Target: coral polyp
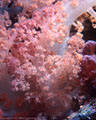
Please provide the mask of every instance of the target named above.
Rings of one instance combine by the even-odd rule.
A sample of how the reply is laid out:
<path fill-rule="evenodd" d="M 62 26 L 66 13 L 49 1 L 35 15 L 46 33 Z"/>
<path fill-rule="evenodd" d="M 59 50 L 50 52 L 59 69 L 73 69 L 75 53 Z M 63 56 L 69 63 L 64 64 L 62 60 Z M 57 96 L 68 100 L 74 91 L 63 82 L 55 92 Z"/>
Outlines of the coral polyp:
<path fill-rule="evenodd" d="M 0 99 L 1 103 L 3 103 L 2 107 L 4 111 L 11 111 L 9 116 L 14 119 L 22 116 L 25 120 L 25 118 L 30 117 L 33 119 L 43 119 L 44 116 L 44 119 L 49 116 L 50 120 L 54 118 L 62 120 L 60 117 L 74 109 L 72 106 L 75 100 L 78 105 L 78 109 L 80 108 L 79 104 L 80 100 L 77 99 L 81 97 L 80 93 L 82 85 L 86 86 L 86 81 L 91 84 L 89 86 L 96 88 L 96 42 L 91 41 L 86 43 L 83 39 L 83 32 L 85 29 L 83 24 L 84 20 L 81 15 L 86 13 L 93 17 L 90 19 L 96 21 L 96 13 L 94 9 L 96 2 L 95 0 L 49 0 L 43 1 L 45 0 L 16 0 L 1 0 L 0 3 L 0 78 L 1 86 L 6 83 L 6 87 L 2 89 L 5 93 L 1 94 Z M 72 24 L 76 30 L 76 34 L 73 35 L 71 32 L 71 28 Z M 0 114 L 3 119 L 6 112 L 2 116 L 2 111 L 1 109 Z M 6 90 L 8 92 L 6 95 Z"/>

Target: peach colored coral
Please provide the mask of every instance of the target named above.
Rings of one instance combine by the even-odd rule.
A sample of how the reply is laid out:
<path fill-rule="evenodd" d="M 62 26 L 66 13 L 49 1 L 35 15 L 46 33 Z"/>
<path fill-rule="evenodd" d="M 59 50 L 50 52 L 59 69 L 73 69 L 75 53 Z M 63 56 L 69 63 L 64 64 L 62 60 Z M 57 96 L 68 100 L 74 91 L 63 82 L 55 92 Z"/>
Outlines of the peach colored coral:
<path fill-rule="evenodd" d="M 25 92 L 25 99 L 30 102 L 33 97 L 36 103 L 44 102 L 47 108 L 47 112 L 50 114 L 56 114 L 60 115 L 64 111 L 69 110 L 72 98 L 72 93 L 80 84 L 79 80 L 78 75 L 81 69 L 80 67 L 82 59 L 82 50 L 84 46 L 84 42 L 80 37 L 76 36 L 69 37 L 70 26 L 76 18 L 76 17 L 81 14 L 88 9 L 84 1 L 80 2 L 80 0 L 76 1 L 73 0 L 68 2 L 67 0 L 58 1 L 54 4 L 52 4 L 53 0 L 42 1 L 23 1 L 25 0 L 19 1 L 15 2 L 22 5 L 19 6 L 23 6 L 25 11 L 23 15 L 19 18 L 19 22 L 14 24 L 14 28 L 7 30 L 6 31 L 5 27 L 0 29 L 0 34 L 3 36 L 0 36 L 0 46 L 1 54 L 0 58 L 1 62 L 5 64 L 12 86 L 12 89 L 16 91 L 21 91 Z M 32 9 L 30 9 L 31 13 L 31 18 L 26 16 L 26 6 L 29 7 L 29 3 L 33 3 L 31 5 Z M 92 6 L 95 1 L 91 1 L 89 7 Z M 84 5 L 84 11 L 81 7 L 81 5 Z M 86 0 L 87 4 L 89 2 Z M 43 102 L 42 100 L 43 97 Z"/>

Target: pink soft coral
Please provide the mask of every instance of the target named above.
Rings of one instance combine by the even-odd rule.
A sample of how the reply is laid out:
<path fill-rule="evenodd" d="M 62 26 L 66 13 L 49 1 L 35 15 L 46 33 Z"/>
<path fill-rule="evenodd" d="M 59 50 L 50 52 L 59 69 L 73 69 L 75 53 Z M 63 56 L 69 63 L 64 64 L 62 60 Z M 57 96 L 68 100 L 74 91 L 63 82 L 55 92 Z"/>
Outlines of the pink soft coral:
<path fill-rule="evenodd" d="M 24 91 L 25 93 L 26 99 L 30 101 L 34 98 L 36 105 L 37 103 L 41 103 L 43 102 L 47 108 L 48 109 L 46 111 L 50 114 L 54 114 L 58 113 L 59 115 L 64 111 L 68 110 L 70 107 L 72 97 L 71 93 L 79 86 L 78 73 L 80 70 L 80 65 L 82 58 L 82 54 L 81 56 L 83 45 L 84 45 L 84 41 L 77 36 L 73 36 L 73 37 L 69 39 L 68 44 L 63 43 L 67 41 L 66 38 L 68 34 L 68 28 L 64 22 L 65 22 L 66 18 L 66 14 L 63 9 L 63 4 L 65 3 L 59 1 L 55 5 L 51 5 L 46 7 L 44 7 L 40 10 L 36 10 L 32 15 L 32 19 L 30 19 L 26 20 L 23 16 L 19 21 L 19 22 L 15 24 L 15 28 L 11 30 L 10 31 L 8 38 L 8 46 L 7 51 L 9 51 L 7 55 L 8 56 L 5 56 L 4 62 L 6 65 L 7 71 L 12 82 L 12 84 L 13 90 L 20 91 Z M 65 46 L 66 50 L 64 52 L 64 48 Z"/>

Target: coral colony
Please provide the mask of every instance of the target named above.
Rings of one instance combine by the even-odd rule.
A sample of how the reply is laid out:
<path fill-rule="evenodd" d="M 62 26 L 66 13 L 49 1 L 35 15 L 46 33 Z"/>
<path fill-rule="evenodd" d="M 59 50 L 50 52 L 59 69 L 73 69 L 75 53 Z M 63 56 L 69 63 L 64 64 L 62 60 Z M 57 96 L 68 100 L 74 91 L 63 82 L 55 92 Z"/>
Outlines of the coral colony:
<path fill-rule="evenodd" d="M 28 118 L 31 120 L 61 120 L 68 119 L 64 117 L 66 116 L 69 120 L 71 118 L 67 116 L 70 112 L 78 111 L 80 107 L 87 103 L 90 99 L 95 97 L 94 91 L 96 91 L 96 37 L 92 40 L 85 42 L 83 32 L 88 30 L 88 23 L 85 27 L 84 23 L 87 18 L 92 25 L 92 29 L 96 30 L 96 6 L 96 0 L 0 0 L 0 119 L 10 118 L 11 119 L 18 119 L 22 117 L 22 119 Z M 75 27 L 72 32 L 72 26 Z M 76 31 L 75 33 L 71 33 L 74 31 Z M 96 32 L 95 30 L 95 36 Z"/>

